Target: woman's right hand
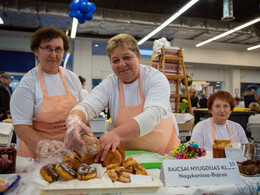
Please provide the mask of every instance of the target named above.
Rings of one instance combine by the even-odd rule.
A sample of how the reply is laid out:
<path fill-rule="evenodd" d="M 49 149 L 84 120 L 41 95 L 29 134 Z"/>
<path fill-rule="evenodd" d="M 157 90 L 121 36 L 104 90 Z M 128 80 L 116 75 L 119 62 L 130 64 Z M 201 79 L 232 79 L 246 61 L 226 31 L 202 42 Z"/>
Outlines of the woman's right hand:
<path fill-rule="evenodd" d="M 93 136 L 93 134 L 91 130 L 87 125 L 83 123 L 82 118 L 77 115 L 69 115 L 66 120 L 66 123 L 67 131 L 65 135 L 64 142 L 65 151 L 70 152 L 68 151 L 76 150 L 80 155 L 85 153 L 85 143 L 83 139 L 82 140 L 82 136 L 86 134 L 90 136 Z"/>

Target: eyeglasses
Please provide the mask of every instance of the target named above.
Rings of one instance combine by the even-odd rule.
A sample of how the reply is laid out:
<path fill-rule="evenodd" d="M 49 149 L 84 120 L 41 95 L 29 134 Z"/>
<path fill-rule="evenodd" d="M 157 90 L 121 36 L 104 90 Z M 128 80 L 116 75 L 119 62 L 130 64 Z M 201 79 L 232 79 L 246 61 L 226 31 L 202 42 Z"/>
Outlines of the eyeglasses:
<path fill-rule="evenodd" d="M 65 50 L 60 47 L 55 47 L 57 48 L 53 49 L 52 48 L 48 46 L 44 47 L 38 46 L 42 49 L 43 49 L 46 54 L 51 54 L 54 50 L 56 54 L 61 55 L 64 51 Z"/>

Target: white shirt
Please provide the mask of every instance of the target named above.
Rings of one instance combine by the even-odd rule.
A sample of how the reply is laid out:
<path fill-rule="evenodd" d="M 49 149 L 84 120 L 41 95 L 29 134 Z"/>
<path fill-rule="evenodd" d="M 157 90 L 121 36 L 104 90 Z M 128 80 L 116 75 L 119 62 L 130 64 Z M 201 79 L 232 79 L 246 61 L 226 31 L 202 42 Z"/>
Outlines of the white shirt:
<path fill-rule="evenodd" d="M 11 113 L 13 121 L 13 125 L 21 124 L 28 125 L 32 125 L 32 121 L 36 119 L 40 111 L 43 98 L 43 94 L 38 74 L 38 67 L 35 67 L 25 74 L 17 87 L 11 97 L 10 105 Z M 47 91 L 48 96 L 58 95 L 62 95 L 66 94 L 66 91 L 59 73 L 53 75 L 47 74 L 43 71 L 43 75 Z M 79 79 L 77 75 L 69 70 L 62 67 L 61 68 L 71 93 L 80 103 L 83 99 L 82 87 Z"/>
<path fill-rule="evenodd" d="M 142 82 L 142 88 L 145 99 L 144 108 L 156 106 L 163 108 L 167 114 L 163 118 L 168 118 L 171 116 L 172 112 L 169 99 L 170 95 L 170 88 L 169 83 L 165 75 L 154 68 L 144 65 L 140 65 L 140 69 Z M 119 85 L 119 79 L 115 74 L 111 74 L 103 81 L 96 87 L 94 88 L 90 94 L 83 102 L 87 103 L 96 113 L 96 117 L 104 108 L 108 107 L 111 115 L 112 122 L 115 122 L 120 104 Z M 140 104 L 141 102 L 138 85 L 139 79 L 129 84 L 123 84 L 124 92 L 124 100 L 126 106 L 134 106 Z M 173 119 L 177 134 L 179 133 L 177 123 L 175 117 Z"/>
<path fill-rule="evenodd" d="M 260 114 L 254 114 L 256 115 L 251 115 L 249 118 L 248 123 L 260 123 Z"/>
<path fill-rule="evenodd" d="M 203 147 L 209 150 L 212 150 L 212 146 L 214 142 L 213 140 L 211 128 L 211 121 L 209 117 L 208 119 L 201 121 L 195 125 L 195 126 L 192 132 L 192 136 L 190 140 L 191 141 L 193 141 L 199 145 L 199 147 Z M 244 143 L 248 143 L 248 139 L 247 138 L 244 130 L 241 126 L 241 125 L 235 122 L 228 120 L 227 121 L 227 122 L 230 128 L 232 135 L 234 135 L 234 142 Z M 216 136 L 216 139 L 230 139 L 230 136 L 226 124 L 224 125 L 218 125 L 214 123 L 215 132 Z"/>
<path fill-rule="evenodd" d="M 82 89 L 83 96 L 84 98 L 88 96 L 89 94 L 89 93 L 86 89 Z"/>

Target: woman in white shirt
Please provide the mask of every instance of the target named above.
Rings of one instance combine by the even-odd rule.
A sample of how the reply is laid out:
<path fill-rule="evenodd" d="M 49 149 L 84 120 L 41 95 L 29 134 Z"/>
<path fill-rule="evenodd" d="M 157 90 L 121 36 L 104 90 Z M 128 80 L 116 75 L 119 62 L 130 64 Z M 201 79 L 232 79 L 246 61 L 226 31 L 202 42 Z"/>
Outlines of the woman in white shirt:
<path fill-rule="evenodd" d="M 14 128 L 16 134 L 20 139 L 17 155 L 36 158 L 37 156 L 44 157 L 48 157 L 51 155 L 57 155 L 63 152 L 63 142 L 66 131 L 65 121 L 71 109 L 83 99 L 82 88 L 78 76 L 74 73 L 60 66 L 62 61 L 63 55 L 69 50 L 69 42 L 68 38 L 64 32 L 58 29 L 51 27 L 46 27 L 39 29 L 32 35 L 31 42 L 31 49 L 39 62 L 38 66 L 34 68 L 24 75 L 18 86 L 12 95 L 10 105 Z"/>
<path fill-rule="evenodd" d="M 169 100 L 170 96 L 170 88 L 169 83 L 165 75 L 150 66 L 140 65 L 141 56 L 137 42 L 134 37 L 128 34 L 120 34 L 108 40 L 107 51 L 114 74 L 109 76 L 93 90 L 87 98 L 73 109 L 66 121 L 68 129 L 65 140 L 65 146 L 69 149 L 74 149 L 81 153 L 80 150 L 84 150 L 84 143 L 81 138 L 82 134 L 87 134 L 91 135 L 91 129 L 84 125 L 97 115 L 108 106 L 110 112 L 112 121 L 115 127 L 113 130 L 101 136 L 100 140 L 101 146 L 101 156 L 100 160 L 103 161 L 106 155 L 109 150 L 115 151 L 120 142 L 126 150 L 143 150 L 160 153 L 160 154 L 169 153 L 175 145 L 179 144 L 177 123 L 172 113 Z M 94 160 L 98 161 L 99 156 Z"/>
<path fill-rule="evenodd" d="M 233 98 L 231 94 L 225 91 L 220 91 L 217 92 L 210 95 L 208 99 L 208 109 L 212 116 L 212 117 L 202 121 L 196 124 L 192 132 L 192 136 L 190 141 L 193 141 L 199 145 L 199 147 L 204 147 L 208 149 L 208 150 L 212 150 L 212 146 L 215 139 L 227 139 L 229 140 L 232 136 L 231 142 L 248 143 L 248 139 L 247 138 L 244 130 L 241 125 L 235 122 L 228 120 L 228 119 L 234 108 L 234 102 Z"/>

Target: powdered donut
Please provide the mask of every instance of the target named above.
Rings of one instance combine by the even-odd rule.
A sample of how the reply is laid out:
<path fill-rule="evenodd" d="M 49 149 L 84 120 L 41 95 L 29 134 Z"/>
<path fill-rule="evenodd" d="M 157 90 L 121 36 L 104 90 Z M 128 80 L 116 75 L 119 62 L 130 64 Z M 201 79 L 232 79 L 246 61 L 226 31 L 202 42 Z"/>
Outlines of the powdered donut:
<path fill-rule="evenodd" d="M 81 165 L 77 172 L 77 178 L 80 180 L 89 180 L 95 178 L 97 174 L 97 171 L 95 167 L 92 167 L 86 164 L 81 164 Z"/>
<path fill-rule="evenodd" d="M 93 155 L 91 156 L 97 155 L 100 151 L 100 143 L 98 139 L 94 136 L 91 136 L 83 135 L 83 139 L 85 142 L 85 143 L 86 154 Z"/>

